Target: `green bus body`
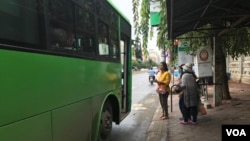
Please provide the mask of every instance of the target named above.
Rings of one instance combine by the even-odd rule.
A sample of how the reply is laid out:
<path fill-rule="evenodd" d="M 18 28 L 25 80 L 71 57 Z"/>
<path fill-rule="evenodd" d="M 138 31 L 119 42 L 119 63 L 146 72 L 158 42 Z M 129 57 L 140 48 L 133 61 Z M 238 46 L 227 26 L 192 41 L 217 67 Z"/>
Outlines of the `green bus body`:
<path fill-rule="evenodd" d="M 91 53 L 81 53 L 83 44 L 73 45 L 75 49 L 69 51 L 65 48 L 52 48 L 49 42 L 50 36 L 48 32 L 48 19 L 46 19 L 46 8 L 41 9 L 45 14 L 40 17 L 44 23 L 30 23 L 31 27 L 25 32 L 15 31 L 15 29 L 25 28 L 23 26 L 17 27 L 19 20 L 21 25 L 26 25 L 26 21 L 22 22 L 23 19 L 14 20 L 15 14 L 20 14 L 17 10 L 18 4 L 23 3 L 16 0 L 5 0 L 0 2 L 0 15 L 1 21 L 7 20 L 0 23 L 0 28 L 3 33 L 0 33 L 0 131 L 0 141 L 95 141 L 100 140 L 100 134 L 101 118 L 103 113 L 104 105 L 110 103 L 112 110 L 112 119 L 117 125 L 128 115 L 131 109 L 131 55 L 130 40 L 131 27 L 128 21 L 112 6 L 109 7 L 118 14 L 116 19 L 118 24 L 114 31 L 118 33 L 114 35 L 110 31 L 107 45 L 109 50 L 106 54 L 100 53 L 100 44 L 97 40 L 100 29 L 94 32 L 93 37 L 95 45 Z M 113 54 L 110 48 L 111 36 L 115 36 L 117 48 L 114 49 Z M 35 24 L 39 25 L 39 39 L 32 35 L 32 31 L 36 28 Z M 80 0 L 61 0 L 70 2 L 75 9 L 76 5 L 81 5 Z M 37 5 L 46 7 L 51 0 L 45 0 L 41 3 L 37 0 Z M 85 41 L 80 34 L 75 34 L 74 40 L 81 42 Z M 98 16 L 94 13 L 95 29 L 98 29 Z M 107 1 L 101 0 L 95 1 L 103 4 L 110 5 Z M 33 1 L 28 0 L 21 7 L 30 10 L 25 4 Z M 91 2 L 91 0 L 82 0 L 82 3 Z M 33 15 L 26 11 L 27 16 Z M 20 34 L 19 38 L 12 36 Z M 9 20 L 7 14 L 12 15 Z M 107 28 L 111 25 L 107 23 Z M 77 33 L 77 29 L 72 28 Z M 124 44 L 122 50 L 122 41 Z M 62 3 L 57 0 L 60 5 Z"/>

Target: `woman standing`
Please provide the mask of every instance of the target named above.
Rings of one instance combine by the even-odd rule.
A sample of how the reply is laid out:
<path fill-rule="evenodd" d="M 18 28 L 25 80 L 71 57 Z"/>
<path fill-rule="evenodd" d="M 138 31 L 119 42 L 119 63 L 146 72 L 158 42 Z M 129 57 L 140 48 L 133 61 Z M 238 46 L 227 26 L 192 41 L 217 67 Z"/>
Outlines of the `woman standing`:
<path fill-rule="evenodd" d="M 158 83 L 157 92 L 159 94 L 159 98 L 162 109 L 162 116 L 159 118 L 163 120 L 165 119 L 167 119 L 169 118 L 168 115 L 168 97 L 170 90 L 169 84 L 171 80 L 171 76 L 169 72 L 168 73 L 168 68 L 166 63 L 165 62 L 161 62 L 159 66 L 160 71 L 156 80 L 154 81 Z"/>
<path fill-rule="evenodd" d="M 187 63 L 182 67 L 183 69 L 183 74 L 181 78 L 181 82 L 180 86 L 184 89 L 183 100 L 184 103 L 182 111 L 183 112 L 184 120 L 179 123 L 186 125 L 187 123 L 188 125 L 188 120 L 190 117 L 191 114 L 192 121 L 191 124 L 197 125 L 197 117 L 198 113 L 197 108 L 199 101 L 199 95 L 197 89 L 196 77 L 195 76 L 192 69 L 192 65 L 191 63 Z"/>

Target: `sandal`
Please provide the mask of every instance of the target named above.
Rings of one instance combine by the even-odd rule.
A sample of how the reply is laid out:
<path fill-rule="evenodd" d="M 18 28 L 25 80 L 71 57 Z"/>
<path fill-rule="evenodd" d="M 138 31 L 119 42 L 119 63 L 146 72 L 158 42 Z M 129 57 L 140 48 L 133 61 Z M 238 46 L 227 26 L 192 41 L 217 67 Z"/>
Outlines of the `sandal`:
<path fill-rule="evenodd" d="M 197 125 L 197 122 L 190 121 L 192 122 L 189 124 L 193 125 Z"/>
<path fill-rule="evenodd" d="M 179 118 L 180 122 L 181 121 L 185 119 L 182 117 Z"/>
<path fill-rule="evenodd" d="M 164 115 L 162 115 L 159 117 L 160 119 L 164 117 Z"/>
<path fill-rule="evenodd" d="M 163 117 L 159 119 L 163 120 L 168 119 L 170 118 L 167 116 L 163 116 Z"/>
<path fill-rule="evenodd" d="M 186 122 L 183 120 L 179 122 L 181 123 L 179 124 L 188 125 L 188 122 Z"/>

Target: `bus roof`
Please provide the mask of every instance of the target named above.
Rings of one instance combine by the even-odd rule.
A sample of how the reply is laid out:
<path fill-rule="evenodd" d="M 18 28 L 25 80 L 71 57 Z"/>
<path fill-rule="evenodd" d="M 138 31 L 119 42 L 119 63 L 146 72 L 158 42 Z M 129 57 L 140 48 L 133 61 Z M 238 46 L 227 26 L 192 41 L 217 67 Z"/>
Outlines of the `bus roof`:
<path fill-rule="evenodd" d="M 131 24 L 129 20 L 119 9 L 112 1 L 113 0 L 107 0 L 116 11 L 117 9 L 117 11 L 125 20 L 129 22 L 129 24 Z"/>

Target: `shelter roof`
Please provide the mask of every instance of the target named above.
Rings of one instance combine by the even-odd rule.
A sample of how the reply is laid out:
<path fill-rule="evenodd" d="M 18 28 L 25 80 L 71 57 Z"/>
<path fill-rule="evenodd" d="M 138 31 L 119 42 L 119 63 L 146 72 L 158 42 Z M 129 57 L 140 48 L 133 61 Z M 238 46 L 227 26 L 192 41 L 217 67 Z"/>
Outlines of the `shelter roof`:
<path fill-rule="evenodd" d="M 239 28 L 243 27 L 250 26 L 250 0 L 167 0 L 167 9 L 168 31 L 168 39 L 174 39 L 183 34 L 191 31 L 204 30 L 199 28 L 204 25 L 209 24 L 215 25 L 218 35 L 222 35 L 227 32 L 232 28 Z M 216 30 L 212 28 L 208 30 Z"/>

